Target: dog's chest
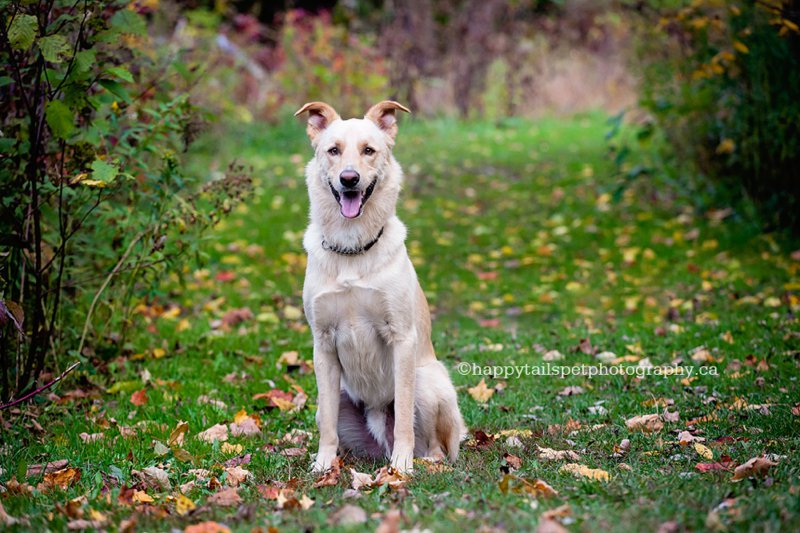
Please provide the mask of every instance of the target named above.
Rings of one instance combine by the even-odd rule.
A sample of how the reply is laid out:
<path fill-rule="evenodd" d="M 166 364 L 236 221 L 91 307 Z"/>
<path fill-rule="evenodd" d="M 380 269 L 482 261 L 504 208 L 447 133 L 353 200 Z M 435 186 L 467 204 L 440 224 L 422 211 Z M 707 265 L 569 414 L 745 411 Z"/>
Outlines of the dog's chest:
<path fill-rule="evenodd" d="M 388 324 L 384 300 L 379 290 L 362 286 L 354 280 L 339 280 L 334 287 L 318 294 L 314 299 L 315 334 L 320 336 L 320 341 L 336 351 L 342 368 L 343 385 L 353 397 L 362 400 L 369 406 L 376 407 L 388 404 L 394 396 L 393 362 L 390 349 L 385 339 L 385 334 Z"/>

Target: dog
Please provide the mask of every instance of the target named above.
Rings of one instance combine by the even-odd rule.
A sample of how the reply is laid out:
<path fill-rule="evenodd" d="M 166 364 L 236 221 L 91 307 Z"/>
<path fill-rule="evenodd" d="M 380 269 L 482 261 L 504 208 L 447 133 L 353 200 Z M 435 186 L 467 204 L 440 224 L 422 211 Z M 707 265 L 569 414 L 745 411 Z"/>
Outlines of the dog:
<path fill-rule="evenodd" d="M 340 448 L 347 453 L 379 459 L 390 459 L 390 465 L 401 473 L 412 473 L 414 456 L 455 461 L 466 430 L 458 405 L 456 392 L 445 366 L 436 359 L 431 339 L 431 319 L 428 305 L 405 247 L 406 228 L 396 215 L 396 204 L 404 175 L 392 152 L 398 129 L 396 111 L 411 111 L 395 101 L 383 101 L 370 108 L 363 119 L 342 120 L 332 106 L 322 102 L 306 103 L 294 116 L 307 113 L 307 133 L 315 153 L 305 170 L 310 203 L 310 221 L 303 240 L 308 259 L 303 292 L 304 311 L 313 335 L 313 361 L 318 390 L 317 424 L 319 431 L 319 448 L 311 467 L 316 474 L 329 469 Z"/>

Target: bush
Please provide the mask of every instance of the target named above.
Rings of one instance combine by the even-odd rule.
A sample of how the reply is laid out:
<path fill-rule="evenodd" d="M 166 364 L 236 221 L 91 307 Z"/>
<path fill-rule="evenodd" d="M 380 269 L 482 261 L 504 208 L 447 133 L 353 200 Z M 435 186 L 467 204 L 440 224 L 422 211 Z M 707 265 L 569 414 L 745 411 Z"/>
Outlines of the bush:
<path fill-rule="evenodd" d="M 249 177 L 237 170 L 210 184 L 183 172 L 180 157 L 206 120 L 186 95 L 185 89 L 194 83 L 192 72 L 167 50 L 159 52 L 146 32 L 146 3 L 110 2 L 90 0 L 35 3 L 5 0 L 0 28 L 0 97 L 4 116 L 0 117 L 0 379 L 4 399 L 31 388 L 44 368 L 63 368 L 62 356 L 83 357 L 91 352 L 86 339 L 107 335 L 111 325 L 118 327 L 112 340 L 121 344 L 134 297 L 195 248 L 198 233 L 216 222 L 249 188 Z M 101 307 L 107 311 L 103 320 L 97 320 Z"/>
<path fill-rule="evenodd" d="M 747 194 L 760 207 L 767 225 L 800 228 L 800 78 L 797 74 L 800 63 L 800 0 L 740 0 L 729 2 L 718 0 L 695 0 L 691 2 L 651 1 L 640 51 L 643 66 L 642 102 L 664 128 L 680 159 L 692 161 L 702 174 L 735 195 Z"/>

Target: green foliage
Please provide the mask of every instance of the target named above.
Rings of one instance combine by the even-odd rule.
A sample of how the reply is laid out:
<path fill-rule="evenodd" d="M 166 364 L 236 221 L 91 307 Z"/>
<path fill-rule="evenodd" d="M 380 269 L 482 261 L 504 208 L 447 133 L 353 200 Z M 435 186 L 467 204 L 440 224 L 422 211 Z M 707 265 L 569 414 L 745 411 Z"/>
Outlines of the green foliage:
<path fill-rule="evenodd" d="M 0 119 L 0 263 L 0 397 L 7 398 L 30 387 L 45 366 L 62 367 L 55 354 L 89 357 L 112 337 L 118 346 L 123 342 L 133 297 L 151 290 L 154 282 L 194 252 L 201 232 L 218 221 L 247 192 L 249 177 L 240 171 L 221 173 L 209 184 L 204 175 L 184 172 L 182 155 L 207 120 L 185 92 L 194 80 L 168 50 L 153 46 L 144 17 L 126 2 L 79 1 L 42 3 L 12 2 L 0 27 L 0 71 L 8 74 L 0 79 L 3 115 Z"/>
<path fill-rule="evenodd" d="M 656 116 L 681 159 L 689 160 L 723 192 L 735 196 L 742 191 L 758 203 L 767 225 L 800 227 L 800 79 L 795 73 L 800 69 L 800 2 L 792 0 L 718 2 L 714 0 L 690 2 L 650 2 L 656 8 L 648 19 L 643 36 L 640 56 L 644 63 L 643 104 Z"/>

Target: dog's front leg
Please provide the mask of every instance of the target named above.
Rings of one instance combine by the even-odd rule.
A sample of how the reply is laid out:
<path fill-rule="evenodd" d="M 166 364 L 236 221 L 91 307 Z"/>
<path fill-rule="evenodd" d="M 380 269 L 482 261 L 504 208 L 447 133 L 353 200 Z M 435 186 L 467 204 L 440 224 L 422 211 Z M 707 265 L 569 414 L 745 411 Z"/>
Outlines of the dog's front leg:
<path fill-rule="evenodd" d="M 410 473 L 413 469 L 413 459 L 415 439 L 414 430 L 414 407 L 416 368 L 416 344 L 415 339 L 403 339 L 395 344 L 393 368 L 394 372 L 394 392 L 395 408 L 394 443 L 391 459 L 391 466 L 401 472 Z"/>
<path fill-rule="evenodd" d="M 337 453 L 339 441 L 337 430 L 339 412 L 341 367 L 336 353 L 334 349 L 315 342 L 313 357 L 314 367 L 318 390 L 318 399 L 316 419 L 320 435 L 318 452 L 312 466 L 312 470 L 318 474 L 329 469 Z"/>

